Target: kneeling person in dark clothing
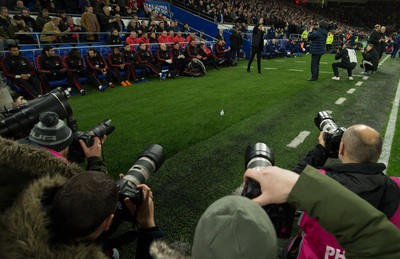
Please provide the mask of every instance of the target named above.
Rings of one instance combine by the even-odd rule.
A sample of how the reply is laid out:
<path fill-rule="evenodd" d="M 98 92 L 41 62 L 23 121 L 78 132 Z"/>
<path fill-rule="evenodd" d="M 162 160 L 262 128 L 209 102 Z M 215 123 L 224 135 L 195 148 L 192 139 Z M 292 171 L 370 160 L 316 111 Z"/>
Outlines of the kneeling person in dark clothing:
<path fill-rule="evenodd" d="M 28 59 L 25 57 L 20 55 L 19 48 L 14 45 L 9 45 L 9 49 L 10 55 L 4 58 L 2 63 L 4 73 L 6 77 L 7 77 L 18 86 L 22 87 L 27 98 L 33 99 L 43 94 L 42 88 L 39 80 L 35 74 L 35 69 Z"/>
<path fill-rule="evenodd" d="M 354 80 L 352 76 L 352 70 L 356 67 L 357 63 L 357 58 L 355 50 L 347 47 L 347 44 L 344 44 L 342 48 L 343 49 L 339 49 L 335 56 L 335 60 L 337 60 L 341 59 L 341 61 L 339 62 L 333 63 L 332 66 L 334 73 L 334 77 L 331 78 L 334 80 L 340 80 L 338 69 L 339 68 L 343 68 L 347 69 L 348 75 L 348 79 L 350 80 Z"/>
<path fill-rule="evenodd" d="M 361 73 L 367 75 L 371 74 L 375 71 L 377 70 L 379 62 L 379 52 L 378 52 L 373 44 L 368 44 L 362 53 L 363 57 L 362 64 L 359 66 L 365 70 Z"/>

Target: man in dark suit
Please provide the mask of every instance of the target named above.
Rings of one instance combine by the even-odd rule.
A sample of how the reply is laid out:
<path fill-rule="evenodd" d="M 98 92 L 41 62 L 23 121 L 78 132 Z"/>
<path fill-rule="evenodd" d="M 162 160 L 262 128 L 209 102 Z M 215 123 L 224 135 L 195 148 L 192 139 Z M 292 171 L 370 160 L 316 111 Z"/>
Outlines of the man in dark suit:
<path fill-rule="evenodd" d="M 259 21 L 258 25 L 256 25 L 253 29 L 251 55 L 248 63 L 247 72 L 251 72 L 250 71 L 251 64 L 256 54 L 257 54 L 257 61 L 258 73 L 261 74 L 261 53 L 263 49 L 264 43 L 264 38 L 263 40 L 264 32 L 262 29 L 263 23 L 264 21 L 262 17 Z"/>

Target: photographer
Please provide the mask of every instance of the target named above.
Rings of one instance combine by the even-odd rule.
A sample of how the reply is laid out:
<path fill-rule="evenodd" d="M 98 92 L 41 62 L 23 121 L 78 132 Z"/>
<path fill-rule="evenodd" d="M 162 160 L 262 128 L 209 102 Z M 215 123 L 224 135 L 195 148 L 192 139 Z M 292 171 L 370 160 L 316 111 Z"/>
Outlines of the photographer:
<path fill-rule="evenodd" d="M 115 181 L 105 174 L 93 171 L 85 172 L 75 164 L 55 157 L 49 152 L 43 148 L 38 148 L 31 145 L 23 145 L 0 137 L 0 164 L 2 193 L 0 201 L 0 233 L 0 258 L 18 258 L 22 257 L 39 258 L 110 258 L 110 247 L 99 242 L 98 236 L 109 228 L 115 216 L 118 196 L 118 189 Z M 154 209 L 152 192 L 145 184 L 136 186 L 143 191 L 143 197 L 139 206 L 132 204 L 128 197 L 123 202 L 132 214 L 132 218 L 139 226 L 136 254 L 136 258 L 151 258 L 148 254 L 148 248 L 152 240 L 162 238 L 162 232 L 154 223 Z M 98 157 L 101 153 L 101 140 L 95 136 L 93 145 L 89 148 L 81 141 L 82 147 L 90 165 L 90 158 Z M 56 126 L 49 129 L 36 124 L 34 131 L 40 133 L 57 128 L 61 129 L 62 134 L 57 134 L 56 140 L 69 140 L 68 131 L 60 121 Z M 57 141 L 53 143 L 47 143 L 45 147 L 60 150 L 70 141 Z M 104 172 L 105 167 L 100 167 L 98 171 Z M 92 165 L 89 170 L 97 170 Z M 18 157 L 18 163 L 14 162 Z"/>
<path fill-rule="evenodd" d="M 383 163 L 378 163 L 382 148 L 382 139 L 379 133 L 370 127 L 365 125 L 354 125 L 346 129 L 341 139 L 338 152 L 341 164 L 324 165 L 328 158 L 328 150 L 324 147 L 329 143 L 325 141 L 324 132 L 321 132 L 318 139 L 319 143 L 316 147 L 307 154 L 305 158 L 298 163 L 294 171 L 300 174 L 307 164 L 319 168 L 322 172 L 362 198 L 381 211 L 396 226 L 400 227 L 400 218 L 394 216 L 400 213 L 399 203 L 400 201 L 400 181 L 387 176 L 383 173 L 386 167 Z M 304 214 L 299 224 L 304 232 L 299 258 L 306 258 L 305 251 L 310 251 L 318 258 L 323 258 L 325 253 L 329 248 L 333 248 L 337 255 L 343 255 L 344 252 L 332 235 L 327 232 L 318 225 L 317 221 Z"/>
<path fill-rule="evenodd" d="M 348 79 L 351 80 L 355 80 L 352 76 L 352 70 L 356 67 L 357 63 L 357 58 L 355 50 L 349 47 L 347 47 L 351 45 L 347 44 L 343 44 L 342 48 L 338 49 L 338 50 L 335 56 L 335 60 L 337 60 L 341 59 L 341 61 L 340 62 L 332 63 L 332 68 L 334 72 L 334 77 L 331 78 L 334 80 L 340 80 L 338 69 L 339 68 L 343 68 L 347 69 L 348 75 Z"/>
<path fill-rule="evenodd" d="M 314 31 L 314 26 L 310 26 L 309 29 L 308 37 L 308 41 L 311 41 L 310 46 L 310 54 L 312 55 L 311 60 L 311 78 L 307 80 L 309 81 L 316 81 L 318 80 L 319 72 L 319 68 L 320 60 L 322 56 L 325 52 L 326 46 L 326 41 L 328 32 L 327 28 L 329 26 L 327 22 L 323 21 L 322 20 L 319 24 L 319 29 L 318 29 Z"/>
<path fill-rule="evenodd" d="M 374 45 L 370 43 L 366 47 L 366 48 L 362 50 L 362 53 L 363 57 L 362 64 L 360 64 L 360 67 L 364 69 L 363 70 L 362 74 L 366 75 L 370 75 L 371 74 L 375 71 L 377 71 L 378 66 L 379 62 L 379 54 Z"/>
<path fill-rule="evenodd" d="M 271 204 L 279 204 L 287 202 L 305 211 L 309 211 L 311 216 L 317 218 L 324 227 L 336 235 L 339 241 L 346 249 L 346 258 L 397 258 L 400 254 L 398 243 L 400 239 L 400 232 L 378 211 L 335 181 L 321 174 L 315 168 L 307 167 L 300 176 L 293 172 L 273 166 L 269 166 L 261 170 L 249 169 L 245 172 L 244 178 L 247 182 L 250 178 L 260 183 L 262 194 L 251 200 L 238 196 L 227 196 L 218 200 L 208 207 L 201 217 L 196 228 L 192 250 L 193 258 L 227 258 L 231 259 L 248 258 L 258 258 L 277 259 L 277 239 L 273 224 L 266 213 L 260 206 Z M 168 247 L 163 241 L 151 244 L 150 253 L 155 258 L 185 258 L 179 252 Z M 334 258 L 329 256 L 320 258 Z"/>

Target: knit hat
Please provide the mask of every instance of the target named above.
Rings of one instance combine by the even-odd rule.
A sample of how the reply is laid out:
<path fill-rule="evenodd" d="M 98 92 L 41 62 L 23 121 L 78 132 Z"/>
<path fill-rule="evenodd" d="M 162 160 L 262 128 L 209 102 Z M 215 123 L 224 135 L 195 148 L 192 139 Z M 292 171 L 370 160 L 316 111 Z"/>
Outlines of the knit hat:
<path fill-rule="evenodd" d="M 59 152 L 63 150 L 71 144 L 73 139 L 73 135 L 71 129 L 63 122 L 65 121 L 60 120 L 57 114 L 53 112 L 45 112 L 40 115 L 39 120 L 40 120 L 32 129 L 29 136 L 29 140 L 41 146 L 47 147 L 56 151 Z"/>
<path fill-rule="evenodd" d="M 201 217 L 197 225 L 194 238 L 192 252 L 195 259 L 204 258 L 227 258 L 231 259 L 240 258 L 252 258 L 277 259 L 277 236 L 273 225 L 267 214 L 259 205 L 247 198 L 240 196 L 226 196 L 213 203 L 204 213 Z"/>

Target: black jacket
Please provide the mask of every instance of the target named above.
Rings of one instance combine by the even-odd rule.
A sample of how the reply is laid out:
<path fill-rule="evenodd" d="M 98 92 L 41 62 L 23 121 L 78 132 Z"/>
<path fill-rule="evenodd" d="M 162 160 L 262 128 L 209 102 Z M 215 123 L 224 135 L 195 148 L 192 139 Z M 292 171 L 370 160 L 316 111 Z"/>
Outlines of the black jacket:
<path fill-rule="evenodd" d="M 349 49 L 345 48 L 340 51 L 341 52 L 336 53 L 335 58 L 335 60 L 337 60 L 341 59 L 341 62 L 347 65 L 355 65 L 354 66 L 357 64 L 353 62 L 353 64 L 350 62 L 349 53 L 348 55 L 348 50 Z"/>
<path fill-rule="evenodd" d="M 230 39 L 230 47 L 233 49 L 240 49 L 242 45 L 242 38 L 241 34 L 240 34 L 235 31 L 231 34 Z"/>
<path fill-rule="evenodd" d="M 326 46 L 326 42 L 328 31 L 324 28 L 320 28 L 319 30 L 312 32 L 308 34 L 308 40 L 311 41 L 310 48 L 310 53 L 313 54 L 321 55 L 325 53 Z"/>
<path fill-rule="evenodd" d="M 389 218 L 395 213 L 400 201 L 400 190 L 395 182 L 383 173 L 386 167 L 383 163 L 355 163 L 337 164 L 325 166 L 325 163 L 328 157 L 325 149 L 322 145 L 318 145 L 307 154 L 305 158 L 298 162 L 294 170 L 295 172 L 300 173 L 308 165 L 318 168 L 326 172 L 326 174 L 359 196 L 384 213 Z"/>
<path fill-rule="evenodd" d="M 86 67 L 84 61 L 82 57 L 77 57 L 70 55 L 68 55 L 63 58 L 64 66 L 70 71 L 80 71 L 85 70 Z"/>
<path fill-rule="evenodd" d="M 99 53 L 97 53 L 97 55 L 93 57 L 90 57 L 88 54 L 86 58 L 86 63 L 88 66 L 89 70 L 94 71 L 99 71 L 102 69 L 107 69 L 108 67 L 106 62 L 103 56 Z"/>
<path fill-rule="evenodd" d="M 372 51 L 367 52 L 363 52 L 362 55 L 363 55 L 363 59 L 372 63 L 374 68 L 374 71 L 376 71 L 378 67 L 379 61 L 379 54 L 376 48 L 375 47 L 370 50 Z"/>
<path fill-rule="evenodd" d="M 375 30 L 373 30 L 369 38 L 368 43 L 374 44 L 374 46 L 378 46 L 379 45 L 379 41 L 381 37 L 380 33 Z"/>
<path fill-rule="evenodd" d="M 42 54 L 37 57 L 37 61 L 36 62 L 38 70 L 40 73 L 51 74 L 59 74 L 64 73 L 66 72 L 66 68 L 65 68 L 61 58 L 59 55 L 52 56 L 48 57 L 46 54 Z"/>
<path fill-rule="evenodd" d="M 26 57 L 19 55 L 21 56 L 14 56 L 8 55 L 10 56 L 6 56 L 3 60 L 3 65 L 2 63 L 4 73 L 7 77 L 11 78 L 15 78 L 16 75 L 25 74 L 30 74 L 31 76 L 35 73 L 35 69 L 33 66 Z"/>
<path fill-rule="evenodd" d="M 258 29 L 258 26 L 256 26 L 253 28 L 252 43 L 252 48 L 257 50 L 262 51 L 262 50 L 264 46 L 264 31 Z"/>

